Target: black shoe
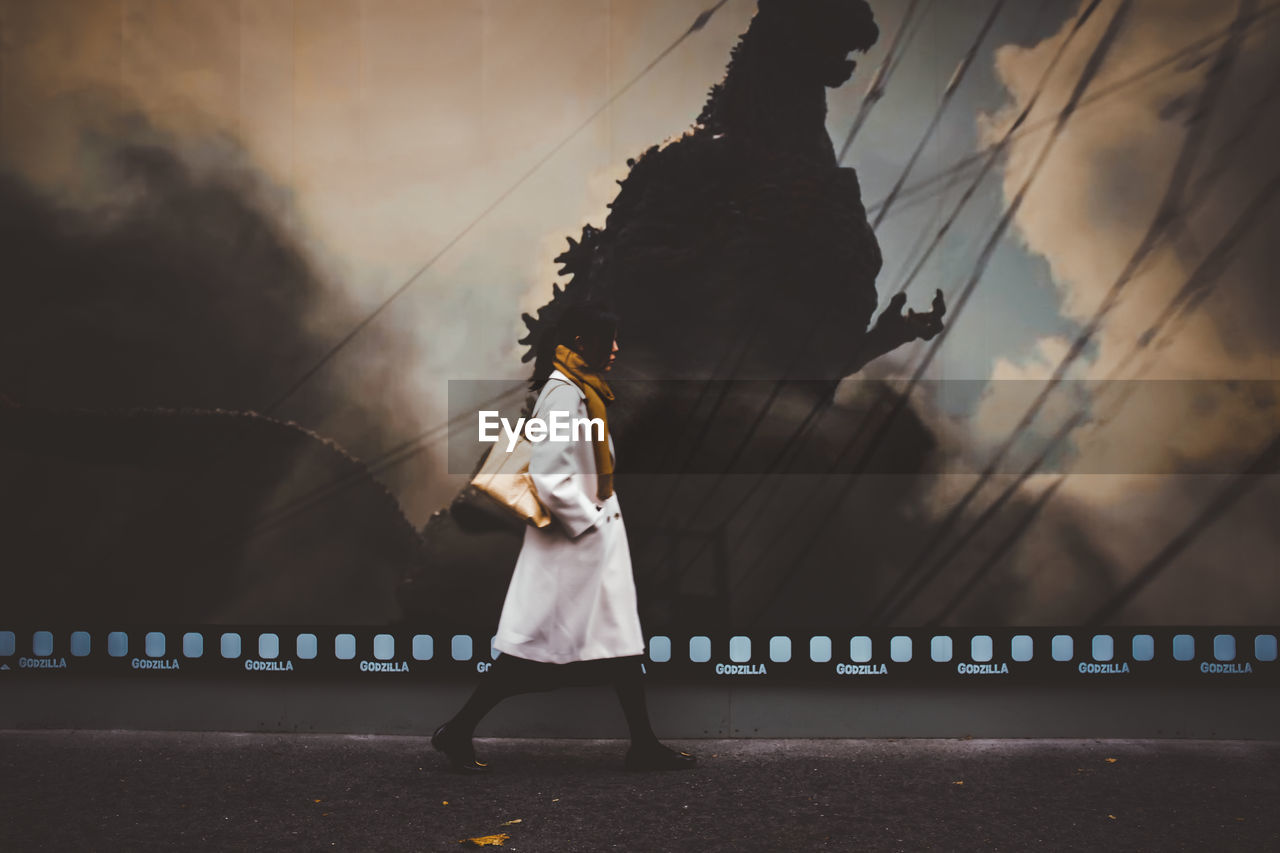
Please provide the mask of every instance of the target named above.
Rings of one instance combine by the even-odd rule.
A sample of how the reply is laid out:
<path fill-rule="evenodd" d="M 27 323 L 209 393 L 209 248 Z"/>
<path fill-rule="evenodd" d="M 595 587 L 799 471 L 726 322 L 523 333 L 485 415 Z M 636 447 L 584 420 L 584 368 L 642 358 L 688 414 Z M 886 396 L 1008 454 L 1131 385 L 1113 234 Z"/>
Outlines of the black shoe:
<path fill-rule="evenodd" d="M 696 757 L 688 753 L 675 751 L 655 741 L 653 744 L 644 746 L 633 745 L 626 754 L 625 764 L 626 770 L 641 771 L 674 770 L 689 769 L 696 765 L 697 761 Z"/>
<path fill-rule="evenodd" d="M 455 735 L 446 723 L 438 728 L 431 737 L 431 746 L 445 755 L 454 769 L 461 772 L 470 773 L 486 772 L 489 768 L 487 764 L 477 761 L 470 738 L 462 739 Z"/>

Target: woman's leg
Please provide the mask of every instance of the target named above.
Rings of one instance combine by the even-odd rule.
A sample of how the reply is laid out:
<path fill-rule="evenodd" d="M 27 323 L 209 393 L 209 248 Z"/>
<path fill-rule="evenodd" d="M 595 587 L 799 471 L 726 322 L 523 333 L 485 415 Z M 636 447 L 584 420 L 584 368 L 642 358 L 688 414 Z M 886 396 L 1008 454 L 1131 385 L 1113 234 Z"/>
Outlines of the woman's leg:
<path fill-rule="evenodd" d="M 494 662 L 490 669 L 462 708 L 447 725 L 459 737 L 472 738 L 475 729 L 484 717 L 504 699 L 520 694 L 547 691 L 557 687 L 552 664 L 546 664 L 502 654 Z"/>
<path fill-rule="evenodd" d="M 648 746 L 657 744 L 658 740 L 652 729 L 642 680 L 643 671 L 640 657 L 625 657 L 612 660 L 612 683 L 622 708 L 630 733 L 633 746 Z"/>
<path fill-rule="evenodd" d="M 611 663 L 613 674 L 612 680 L 630 730 L 631 744 L 625 762 L 628 769 L 639 770 L 669 770 L 690 768 L 696 764 L 696 758 L 689 754 L 673 750 L 660 743 L 652 729 L 648 713 L 643 683 L 643 671 L 640 657 L 616 658 Z"/>
<path fill-rule="evenodd" d="M 466 703 L 452 719 L 436 730 L 431 739 L 432 746 L 446 755 L 455 769 L 466 771 L 481 771 L 488 768 L 476 759 L 472 742 L 476 726 L 503 699 L 519 694 L 549 690 L 556 686 L 553 665 L 534 662 L 504 654 L 499 656 Z"/>

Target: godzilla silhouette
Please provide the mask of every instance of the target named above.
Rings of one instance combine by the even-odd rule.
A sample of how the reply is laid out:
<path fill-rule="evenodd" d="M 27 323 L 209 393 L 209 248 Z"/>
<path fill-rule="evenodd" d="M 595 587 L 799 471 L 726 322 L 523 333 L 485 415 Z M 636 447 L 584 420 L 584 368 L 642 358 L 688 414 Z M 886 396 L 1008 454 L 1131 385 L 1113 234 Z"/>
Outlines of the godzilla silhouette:
<path fill-rule="evenodd" d="M 588 224 L 556 260 L 570 280 L 534 317 L 525 314 L 527 361 L 536 357 L 538 340 L 568 306 L 586 300 L 612 304 L 622 320 L 629 376 L 685 378 L 711 375 L 720 347 L 768 322 L 733 378 L 786 376 L 836 380 L 909 340 L 933 337 L 940 329 L 941 306 L 929 314 L 901 314 L 902 301 L 895 301 L 870 331 L 867 327 L 877 302 L 874 282 L 882 263 L 879 246 L 867 219 L 855 170 L 838 166 L 826 125 L 826 88 L 846 83 L 856 66 L 848 54 L 867 51 L 879 38 L 869 5 L 859 0 L 762 0 L 749 28 L 735 47 L 724 80 L 713 87 L 693 129 L 669 144 L 654 146 L 632 161 L 602 230 Z"/>
<path fill-rule="evenodd" d="M 723 548 L 713 549 L 710 565 L 683 575 L 673 570 L 680 541 L 724 533 L 726 517 L 694 529 L 680 519 L 680 505 L 698 491 L 693 477 L 670 483 L 676 493 L 657 498 L 640 484 L 640 473 L 669 472 L 672 448 L 708 456 L 687 434 L 718 430 L 761 405 L 760 380 L 795 380 L 764 418 L 746 453 L 732 456 L 746 470 L 762 471 L 759 460 L 775 455 L 807 408 L 830 397 L 840 379 L 906 342 L 938 335 L 945 309 L 939 293 L 929 313 L 902 312 L 906 297 L 899 293 L 871 327 L 882 255 L 864 208 L 856 171 L 839 166 L 826 127 L 826 89 L 847 83 L 856 65 L 850 54 L 869 50 L 880 35 L 869 6 L 861 0 L 761 0 L 751 24 L 735 46 L 723 81 L 714 86 L 693 128 L 677 139 L 654 146 L 632 160 L 602 229 L 587 225 L 556 260 L 569 281 L 533 316 L 526 314 L 525 361 L 548 359 L 545 336 L 567 307 L 587 301 L 610 305 L 618 316 L 622 356 L 609 381 L 623 390 L 609 415 L 620 453 L 620 493 L 627 504 L 638 588 L 647 626 L 736 621 L 736 614 L 755 609 L 748 589 L 729 602 L 732 579 Z M 405 579 L 399 596 L 408 618 L 434 625 L 474 628 L 495 622 L 521 533 L 492 520 L 466 491 L 432 518 L 423 531 L 427 552 L 424 570 Z M 918 419 L 908 415 L 883 450 L 896 470 L 923 470 L 932 441 Z M 700 408 L 703 380 L 731 380 L 722 406 L 708 414 Z M 794 470 L 815 471 L 831 443 L 819 433 L 812 449 L 800 449 Z M 826 435 L 847 433 L 860 411 L 823 421 Z"/>

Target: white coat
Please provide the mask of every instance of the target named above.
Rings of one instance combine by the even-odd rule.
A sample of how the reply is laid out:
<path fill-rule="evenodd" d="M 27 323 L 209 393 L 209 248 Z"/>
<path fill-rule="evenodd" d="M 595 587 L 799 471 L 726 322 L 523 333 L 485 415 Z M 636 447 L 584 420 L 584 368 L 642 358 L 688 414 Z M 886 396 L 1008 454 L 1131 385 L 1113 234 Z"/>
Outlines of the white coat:
<path fill-rule="evenodd" d="M 532 444 L 530 472 L 538 497 L 554 518 L 546 528 L 527 527 L 504 604 L 493 646 L 500 652 L 535 661 L 558 663 L 642 654 L 644 648 L 627 537 L 616 493 L 603 501 L 597 498 L 597 475 L 592 441 L 584 436 L 578 441 L 543 441 Z M 557 369 L 553 372 L 535 404 L 532 416 L 549 420 L 551 411 L 568 411 L 570 419 L 589 417 L 584 392 Z"/>

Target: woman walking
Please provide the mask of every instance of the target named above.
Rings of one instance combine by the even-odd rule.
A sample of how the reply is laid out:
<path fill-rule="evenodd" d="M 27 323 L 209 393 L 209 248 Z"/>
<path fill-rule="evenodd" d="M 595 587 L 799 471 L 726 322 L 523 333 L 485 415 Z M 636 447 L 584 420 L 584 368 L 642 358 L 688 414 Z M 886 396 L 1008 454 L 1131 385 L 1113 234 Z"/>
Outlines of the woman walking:
<path fill-rule="evenodd" d="M 508 696 L 571 685 L 607 683 L 615 688 L 632 737 L 624 766 L 636 770 L 682 769 L 696 764 L 695 757 L 662 746 L 650 727 L 642 681 L 644 643 L 639 621 L 629 548 L 618 499 L 613 490 L 613 445 L 608 433 L 606 407 L 614 396 L 604 378 L 617 357 L 616 317 L 598 307 L 583 305 L 568 309 L 538 353 L 531 386 L 541 391 L 531 416 L 549 420 L 551 412 L 566 412 L 570 423 L 579 418 L 599 419 L 605 427 L 577 440 L 533 442 L 530 472 L 539 499 L 552 515 L 552 524 L 546 528 L 526 527 L 522 546 L 504 603 L 493 647 L 501 653 L 463 708 L 432 735 L 432 746 L 446 755 L 455 770 L 481 772 L 488 766 L 477 760 L 471 742 L 476 726 L 491 709 Z"/>

